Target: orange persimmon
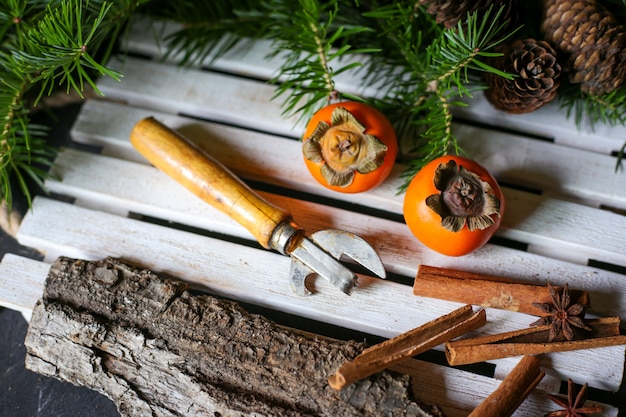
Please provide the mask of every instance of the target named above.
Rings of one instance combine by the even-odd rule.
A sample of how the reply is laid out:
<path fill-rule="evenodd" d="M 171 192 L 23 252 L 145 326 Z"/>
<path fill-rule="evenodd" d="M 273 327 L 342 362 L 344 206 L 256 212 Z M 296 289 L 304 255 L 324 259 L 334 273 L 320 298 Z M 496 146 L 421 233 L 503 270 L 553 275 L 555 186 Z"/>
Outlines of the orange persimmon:
<path fill-rule="evenodd" d="M 474 161 L 463 157 L 450 155 L 437 158 L 425 165 L 410 182 L 405 194 L 403 212 L 406 223 L 413 234 L 426 246 L 440 253 L 450 256 L 459 256 L 467 254 L 483 246 L 499 227 L 505 206 L 502 192 L 495 178 L 483 167 Z"/>
<path fill-rule="evenodd" d="M 303 138 L 302 149 L 305 163 L 312 176 L 321 184 L 330 189 L 345 193 L 356 193 L 372 189 L 384 181 L 392 170 L 398 150 L 396 134 L 389 120 L 379 110 L 360 102 L 346 101 L 328 105 L 315 113 L 307 125 Z"/>

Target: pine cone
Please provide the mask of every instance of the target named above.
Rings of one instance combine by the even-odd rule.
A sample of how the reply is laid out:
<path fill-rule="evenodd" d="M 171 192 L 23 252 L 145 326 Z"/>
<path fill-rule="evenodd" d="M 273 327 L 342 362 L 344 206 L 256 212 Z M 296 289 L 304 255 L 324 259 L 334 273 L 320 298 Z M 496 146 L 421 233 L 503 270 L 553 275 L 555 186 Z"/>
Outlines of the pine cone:
<path fill-rule="evenodd" d="M 610 12 L 601 6 L 594 0 L 544 0 L 543 6 L 544 14 L 542 25 L 542 30 L 546 40 L 550 42 L 567 57 L 564 67 L 564 72 L 568 72 L 570 83 L 580 83 L 582 91 L 592 95 L 600 95 L 613 92 L 621 86 L 626 78 L 626 33 L 624 26 L 620 25 Z"/>
<path fill-rule="evenodd" d="M 511 113 L 525 113 L 533 111 L 552 100 L 556 96 L 560 81 L 561 67 L 557 60 L 555 51 L 546 41 L 537 41 L 533 39 L 515 41 L 504 48 L 503 55 L 492 64 L 496 68 L 511 74 L 517 75 L 512 81 L 490 72 L 486 76 L 486 82 L 489 87 L 485 94 L 493 106 L 501 110 Z"/>
<path fill-rule="evenodd" d="M 419 0 L 419 4 L 425 6 L 428 13 L 434 15 L 437 23 L 442 24 L 447 28 L 451 28 L 457 25 L 458 22 L 466 19 L 468 14 L 478 11 L 484 13 L 492 6 L 492 17 L 503 5 L 507 7 L 499 18 L 503 21 L 508 20 L 514 15 L 513 11 L 515 7 L 516 0 L 477 0 L 473 1 L 459 0 Z"/>

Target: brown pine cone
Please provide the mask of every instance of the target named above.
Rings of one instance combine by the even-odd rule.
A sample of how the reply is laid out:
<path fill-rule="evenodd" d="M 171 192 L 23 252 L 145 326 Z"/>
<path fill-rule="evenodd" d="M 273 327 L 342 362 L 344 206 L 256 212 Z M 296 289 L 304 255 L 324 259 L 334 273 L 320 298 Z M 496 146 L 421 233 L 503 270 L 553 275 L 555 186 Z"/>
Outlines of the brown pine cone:
<path fill-rule="evenodd" d="M 502 56 L 493 62 L 493 66 L 502 71 L 516 75 L 514 79 L 510 80 L 492 73 L 486 74 L 486 82 L 489 88 L 484 93 L 493 106 L 501 110 L 511 113 L 525 113 L 533 111 L 552 100 L 556 96 L 560 81 L 561 68 L 557 60 L 555 51 L 546 41 L 537 41 L 532 39 L 517 40 L 505 47 Z"/>
<path fill-rule="evenodd" d="M 542 30 L 546 39 L 567 57 L 563 70 L 569 74 L 569 80 L 573 83 L 580 83 L 582 91 L 591 95 L 600 95 L 610 93 L 618 89 L 624 82 L 626 78 L 626 30 L 617 21 L 609 11 L 605 9 L 594 0 L 543 0 L 543 11 Z"/>
<path fill-rule="evenodd" d="M 442 24 L 447 28 L 451 28 L 457 25 L 458 22 L 466 19 L 468 14 L 478 11 L 485 12 L 492 6 L 492 16 L 504 5 L 506 8 L 500 17 L 502 21 L 509 20 L 513 14 L 516 0 L 477 0 L 473 1 L 459 0 L 419 0 L 418 3 L 426 7 L 426 11 L 430 14 L 435 15 L 435 19 L 438 24 Z"/>

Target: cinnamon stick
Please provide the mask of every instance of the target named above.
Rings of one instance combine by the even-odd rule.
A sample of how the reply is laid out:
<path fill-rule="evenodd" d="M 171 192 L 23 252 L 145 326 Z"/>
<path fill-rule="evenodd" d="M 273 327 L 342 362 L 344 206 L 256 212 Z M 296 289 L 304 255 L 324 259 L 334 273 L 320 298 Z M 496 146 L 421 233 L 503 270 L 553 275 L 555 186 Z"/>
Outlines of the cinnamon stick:
<path fill-rule="evenodd" d="M 489 307 L 521 312 L 537 316 L 546 314 L 541 310 L 532 303 L 549 303 L 551 299 L 549 290 L 547 286 L 528 283 L 524 283 L 507 278 L 424 265 L 420 265 L 414 282 L 413 291 L 415 295 L 442 299 L 476 305 L 484 307 Z M 572 304 L 581 304 L 585 306 L 590 306 L 589 292 L 569 289 Z M 558 292 L 562 288 L 554 287 Z"/>
<path fill-rule="evenodd" d="M 592 329 L 587 338 L 579 340 L 548 342 L 548 337 L 550 325 L 538 326 L 515 331 L 492 335 L 454 341 L 446 343 L 446 358 L 451 366 L 461 365 L 481 362 L 508 357 L 556 352 L 561 352 L 626 344 L 626 335 L 620 335 L 620 317 L 609 317 L 586 321 L 587 325 Z"/>
<path fill-rule="evenodd" d="M 512 415 L 543 378 L 545 373 L 539 366 L 539 360 L 534 356 L 524 356 L 512 371 L 500 384 L 499 387 L 471 412 L 468 417 L 508 417 Z"/>
<path fill-rule="evenodd" d="M 353 360 L 344 363 L 328 380 L 329 385 L 334 389 L 339 390 L 352 383 L 378 372 L 406 359 L 426 351 L 431 348 L 483 326 L 486 322 L 486 314 L 484 308 L 474 313 L 471 305 L 467 305 L 446 315 L 442 316 L 419 327 L 376 345 L 365 350 Z"/>

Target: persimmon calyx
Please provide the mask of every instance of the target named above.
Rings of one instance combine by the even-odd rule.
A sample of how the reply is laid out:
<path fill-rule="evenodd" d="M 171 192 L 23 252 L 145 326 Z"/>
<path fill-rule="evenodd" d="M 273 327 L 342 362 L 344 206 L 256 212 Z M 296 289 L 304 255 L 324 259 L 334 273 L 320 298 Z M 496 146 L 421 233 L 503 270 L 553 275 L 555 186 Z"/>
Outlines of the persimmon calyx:
<path fill-rule="evenodd" d="M 495 195 L 491 186 L 474 173 L 457 164 L 453 159 L 444 164 L 440 164 L 435 172 L 434 179 L 435 188 L 442 192 L 428 196 L 425 204 L 442 218 L 441 225 L 452 232 L 458 232 L 467 224 L 469 231 L 483 230 L 494 224 L 493 214 L 500 215 L 500 201 Z"/>
<path fill-rule="evenodd" d="M 332 112 L 330 125 L 323 121 L 319 122 L 310 137 L 304 140 L 302 149 L 305 157 L 312 162 L 323 162 L 320 172 L 329 185 L 344 187 L 349 186 L 353 181 L 355 171 L 364 174 L 374 171 L 381 166 L 388 148 L 382 141 L 373 135 L 365 133 L 366 127 L 355 118 L 353 114 L 343 107 L 337 107 Z"/>

